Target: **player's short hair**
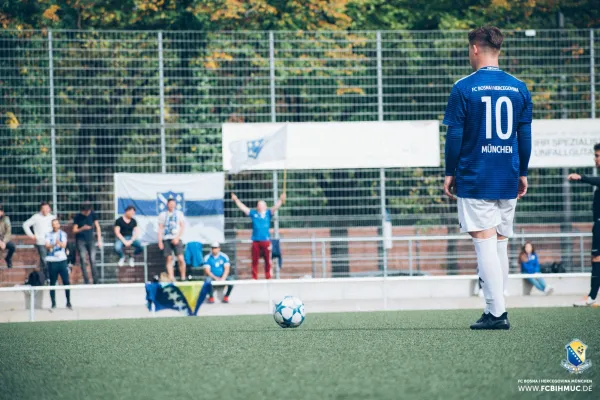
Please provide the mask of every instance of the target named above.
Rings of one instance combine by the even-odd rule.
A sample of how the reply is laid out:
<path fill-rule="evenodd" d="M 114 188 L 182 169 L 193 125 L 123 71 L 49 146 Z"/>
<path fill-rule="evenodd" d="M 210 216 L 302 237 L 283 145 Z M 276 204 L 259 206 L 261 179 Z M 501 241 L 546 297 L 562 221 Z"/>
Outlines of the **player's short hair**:
<path fill-rule="evenodd" d="M 92 210 L 92 207 L 90 203 L 89 202 L 85 202 L 81 204 L 80 210 L 83 211 L 88 211 Z"/>
<path fill-rule="evenodd" d="M 491 26 L 485 26 L 474 29 L 468 35 L 469 45 L 476 45 L 480 47 L 485 47 L 499 51 L 503 42 L 504 37 L 502 33 L 498 28 Z"/>
<path fill-rule="evenodd" d="M 49 203 L 45 201 L 42 201 L 40 204 L 40 209 L 45 206 L 47 206 L 45 205 L 49 206 Z"/>
<path fill-rule="evenodd" d="M 132 210 L 136 211 L 136 208 L 132 205 L 130 205 L 126 207 L 125 212 L 130 211 L 128 210 Z"/>
<path fill-rule="evenodd" d="M 169 198 L 171 199 L 168 199 L 167 204 L 169 204 L 171 202 L 175 202 L 177 201 L 173 198 Z"/>
<path fill-rule="evenodd" d="M 596 143 L 594 146 L 594 152 L 599 151 L 600 151 L 600 143 Z"/>

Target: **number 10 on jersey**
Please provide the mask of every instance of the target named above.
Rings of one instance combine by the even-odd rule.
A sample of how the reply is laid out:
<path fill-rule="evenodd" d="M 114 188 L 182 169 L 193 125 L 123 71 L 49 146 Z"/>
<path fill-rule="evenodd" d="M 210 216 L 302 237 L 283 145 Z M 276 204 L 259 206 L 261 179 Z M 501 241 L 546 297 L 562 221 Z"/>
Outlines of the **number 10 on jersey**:
<path fill-rule="evenodd" d="M 513 123 L 513 107 L 510 98 L 502 96 L 495 102 L 495 123 L 496 133 L 499 138 L 503 140 L 509 139 L 512 133 Z M 485 117 L 486 119 L 486 139 L 492 139 L 492 96 L 482 96 L 481 101 L 485 103 L 486 109 Z M 506 103 L 507 121 L 507 132 L 502 132 L 502 105 Z"/>

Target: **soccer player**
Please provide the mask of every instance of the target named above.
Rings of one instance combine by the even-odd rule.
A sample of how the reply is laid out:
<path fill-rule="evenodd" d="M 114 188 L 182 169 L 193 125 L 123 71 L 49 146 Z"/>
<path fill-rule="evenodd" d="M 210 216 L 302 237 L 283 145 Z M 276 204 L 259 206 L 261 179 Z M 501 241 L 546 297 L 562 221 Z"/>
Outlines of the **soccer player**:
<path fill-rule="evenodd" d="M 507 251 L 508 239 L 513 233 L 513 222 L 517 200 L 526 194 L 528 165 L 531 151 L 532 100 L 525 83 L 500 69 L 498 62 L 503 36 L 498 28 L 485 26 L 474 30 L 468 34 L 470 63 L 475 72 L 457 81 L 451 91 L 443 123 L 448 126 L 445 151 L 446 171 L 443 191 L 452 199 L 458 198 L 458 217 L 461 231 L 469 233 L 473 239 L 477 257 L 478 273 L 486 302 L 484 313 L 470 329 L 509 329 L 510 325 L 505 307 L 504 290 L 507 285 L 509 265 Z"/>
<path fill-rule="evenodd" d="M 213 242 L 211 246 L 211 252 L 204 257 L 204 267 L 206 275 L 208 276 L 207 281 L 230 281 L 234 279 L 230 275 L 230 266 L 231 266 L 229 258 L 226 254 L 221 252 L 220 245 L 218 242 Z M 224 303 L 229 303 L 229 297 L 233 288 L 233 285 L 228 285 L 227 290 L 222 301 Z M 214 303 L 214 295 L 213 297 L 214 290 L 211 285 L 208 303 Z"/>
<path fill-rule="evenodd" d="M 271 247 L 269 230 L 270 230 L 271 219 L 273 215 L 283 204 L 286 198 L 285 192 L 282 194 L 277 202 L 272 208 L 268 209 L 265 201 L 258 201 L 257 208 L 252 210 L 242 203 L 236 195 L 232 192 L 231 197 L 237 207 L 246 215 L 252 219 L 252 247 L 251 251 L 252 257 L 252 275 L 253 279 L 258 279 L 258 264 L 261 252 L 265 261 L 265 275 L 266 279 L 271 279 Z"/>
<path fill-rule="evenodd" d="M 599 306 L 596 300 L 600 284 L 600 192 L 598 188 L 600 185 L 600 177 L 581 175 L 575 173 L 568 176 L 568 180 L 577 182 L 586 183 L 597 187 L 594 192 L 593 205 L 593 216 L 594 222 L 592 230 L 593 235 L 592 244 L 592 263 L 591 286 L 589 294 L 584 299 L 574 303 L 574 306 Z M 594 146 L 595 162 L 595 168 L 600 167 L 600 142 Z"/>

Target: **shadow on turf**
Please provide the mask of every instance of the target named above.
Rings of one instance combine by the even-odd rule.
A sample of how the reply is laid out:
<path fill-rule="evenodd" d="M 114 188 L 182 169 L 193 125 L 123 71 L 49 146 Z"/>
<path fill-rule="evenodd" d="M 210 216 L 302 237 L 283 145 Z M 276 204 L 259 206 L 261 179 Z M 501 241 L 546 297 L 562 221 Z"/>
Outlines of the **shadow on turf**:
<path fill-rule="evenodd" d="M 300 331 L 317 332 L 340 331 L 457 331 L 470 330 L 468 326 L 466 327 L 391 327 L 369 328 L 314 328 L 284 329 L 288 331 Z M 268 332 L 274 332 L 280 330 L 272 327 L 271 328 L 257 329 L 247 329 L 235 330 L 235 332 L 245 333 Z M 211 332 L 231 332 L 231 330 L 211 330 Z"/>

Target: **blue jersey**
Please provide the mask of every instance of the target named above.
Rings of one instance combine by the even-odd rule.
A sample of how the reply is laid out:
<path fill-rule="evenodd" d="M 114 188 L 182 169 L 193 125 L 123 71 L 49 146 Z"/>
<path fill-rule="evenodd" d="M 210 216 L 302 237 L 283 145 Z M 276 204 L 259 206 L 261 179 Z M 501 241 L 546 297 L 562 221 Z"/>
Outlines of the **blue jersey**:
<path fill-rule="evenodd" d="M 211 252 L 205 256 L 204 261 L 204 268 L 209 267 L 212 274 L 218 277 L 222 277 L 224 273 L 225 269 L 225 265 L 230 264 L 229 257 L 224 253 L 220 253 L 215 257 Z"/>
<path fill-rule="evenodd" d="M 521 124 L 531 124 L 533 106 L 530 94 L 525 83 L 496 67 L 484 67 L 455 83 L 449 98 L 443 123 L 451 127 L 459 127 L 463 129 L 459 160 L 455 171 L 446 171 L 446 174 L 456 174 L 457 197 L 489 200 L 512 199 L 517 198 L 519 175 L 527 174 L 520 167 L 518 131 Z"/>
<path fill-rule="evenodd" d="M 257 210 L 253 209 L 249 212 L 249 216 L 252 220 L 252 241 L 266 241 L 270 240 L 270 227 L 272 215 L 271 211 L 268 208 L 265 213 L 261 215 Z"/>

